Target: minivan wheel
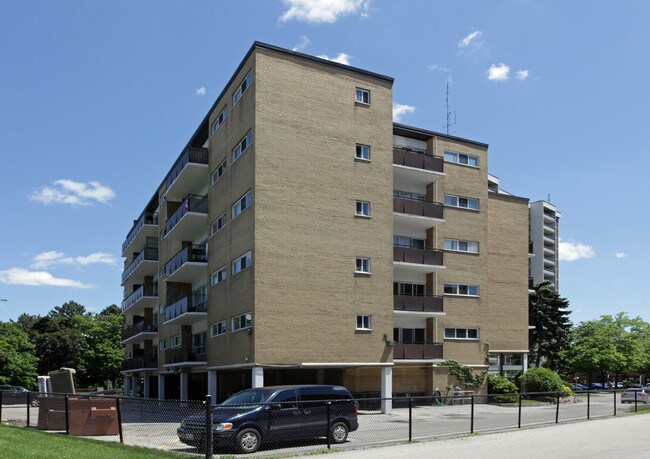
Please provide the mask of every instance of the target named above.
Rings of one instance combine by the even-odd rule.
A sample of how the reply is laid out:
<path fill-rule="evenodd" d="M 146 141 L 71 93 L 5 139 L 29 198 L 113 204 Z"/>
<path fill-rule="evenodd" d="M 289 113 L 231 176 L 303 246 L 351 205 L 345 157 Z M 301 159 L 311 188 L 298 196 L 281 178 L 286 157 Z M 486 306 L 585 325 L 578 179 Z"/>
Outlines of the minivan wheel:
<path fill-rule="evenodd" d="M 346 441 L 348 434 L 348 428 L 346 424 L 342 422 L 334 423 L 330 429 L 330 437 L 332 442 L 338 444 L 343 443 Z"/>
<path fill-rule="evenodd" d="M 261 437 L 258 431 L 252 428 L 247 428 L 239 432 L 236 438 L 236 445 L 239 450 L 243 453 L 252 453 L 256 452 L 259 448 L 261 444 Z"/>

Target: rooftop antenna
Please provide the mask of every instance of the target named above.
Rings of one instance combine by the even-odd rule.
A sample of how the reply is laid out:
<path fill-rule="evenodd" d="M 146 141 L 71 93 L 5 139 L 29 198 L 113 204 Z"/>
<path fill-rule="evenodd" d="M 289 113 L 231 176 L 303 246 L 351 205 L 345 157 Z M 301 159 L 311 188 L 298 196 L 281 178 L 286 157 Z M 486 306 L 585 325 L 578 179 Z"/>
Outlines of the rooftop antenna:
<path fill-rule="evenodd" d="M 451 112 L 449 108 L 449 83 L 450 77 L 448 72 L 446 82 L 446 123 L 445 130 L 447 135 L 454 133 L 450 132 L 450 128 L 456 124 L 456 111 Z"/>
<path fill-rule="evenodd" d="M 547 202 L 551 203 L 550 193 L 546 196 L 548 197 Z"/>

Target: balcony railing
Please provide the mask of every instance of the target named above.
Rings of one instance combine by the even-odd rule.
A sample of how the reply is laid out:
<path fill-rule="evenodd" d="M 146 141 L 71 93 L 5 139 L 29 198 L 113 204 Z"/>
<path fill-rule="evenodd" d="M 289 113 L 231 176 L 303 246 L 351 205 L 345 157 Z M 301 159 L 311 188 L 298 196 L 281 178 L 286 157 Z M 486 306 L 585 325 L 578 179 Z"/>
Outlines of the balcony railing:
<path fill-rule="evenodd" d="M 193 245 L 184 248 L 180 251 L 168 262 L 164 265 L 160 272 L 160 278 L 166 278 L 175 272 L 186 263 L 191 262 L 196 262 L 207 263 L 207 249 L 206 245 Z"/>
<path fill-rule="evenodd" d="M 207 360 L 206 346 L 203 345 L 189 347 L 187 346 L 183 346 L 176 348 L 165 350 L 165 365 L 170 365 L 187 362 L 206 362 Z"/>
<path fill-rule="evenodd" d="M 177 161 L 167 177 L 166 184 L 167 190 L 182 172 L 186 165 L 189 163 L 208 164 L 209 153 L 207 148 L 188 147 Z"/>
<path fill-rule="evenodd" d="M 124 253 L 128 247 L 133 241 L 138 234 L 145 225 L 158 225 L 158 213 L 147 212 L 143 212 L 130 231 L 122 245 L 122 253 Z"/>
<path fill-rule="evenodd" d="M 534 246 L 533 241 L 529 241 L 528 250 L 529 254 L 533 254 L 534 252 Z"/>
<path fill-rule="evenodd" d="M 414 151 L 410 151 L 400 148 L 393 148 L 393 164 L 399 165 L 435 172 L 443 173 L 444 169 L 444 161 L 442 157 L 429 155 L 427 154 Z"/>
<path fill-rule="evenodd" d="M 122 274 L 122 282 L 124 282 L 137 268 L 143 261 L 158 261 L 158 247 L 147 247 L 140 252 L 134 259 L 125 269 Z"/>
<path fill-rule="evenodd" d="M 157 284 L 147 283 L 142 285 L 137 289 L 130 295 L 121 303 L 121 308 L 122 314 L 131 307 L 131 306 L 144 297 L 158 297 L 158 288 Z"/>
<path fill-rule="evenodd" d="M 180 298 L 164 308 L 165 322 L 169 321 L 183 314 L 190 312 L 203 312 L 207 311 L 208 302 L 207 299 L 207 295 L 203 294 L 193 294 Z"/>
<path fill-rule="evenodd" d="M 134 356 L 133 358 L 122 361 L 122 371 L 126 371 L 140 369 L 158 369 L 158 359 L 157 355 L 148 355 L 144 356 Z"/>
<path fill-rule="evenodd" d="M 208 205 L 207 196 L 193 195 L 188 195 L 182 202 L 176 211 L 173 212 L 166 222 L 163 231 L 163 237 L 165 237 L 188 212 L 203 213 L 208 214 Z"/>
<path fill-rule="evenodd" d="M 393 349 L 393 358 L 396 359 L 443 359 L 443 343 L 423 344 L 410 344 L 396 343 Z"/>
<path fill-rule="evenodd" d="M 146 320 L 124 328 L 122 336 L 123 340 L 126 340 L 132 337 L 142 333 L 157 333 L 158 329 L 158 322 L 155 320 Z"/>
<path fill-rule="evenodd" d="M 441 219 L 443 218 L 443 206 L 441 203 L 435 202 L 408 199 L 399 197 L 393 197 L 393 212 L 425 217 Z"/>
<path fill-rule="evenodd" d="M 439 249 L 425 249 L 410 247 L 411 246 L 394 245 L 394 259 L 393 257 L 394 262 L 401 262 L 418 264 L 442 266 L 443 264 L 443 251 Z"/>
<path fill-rule="evenodd" d="M 443 313 L 443 296 L 425 296 L 403 295 L 394 295 L 394 310 L 397 311 L 426 312 L 430 312 Z"/>

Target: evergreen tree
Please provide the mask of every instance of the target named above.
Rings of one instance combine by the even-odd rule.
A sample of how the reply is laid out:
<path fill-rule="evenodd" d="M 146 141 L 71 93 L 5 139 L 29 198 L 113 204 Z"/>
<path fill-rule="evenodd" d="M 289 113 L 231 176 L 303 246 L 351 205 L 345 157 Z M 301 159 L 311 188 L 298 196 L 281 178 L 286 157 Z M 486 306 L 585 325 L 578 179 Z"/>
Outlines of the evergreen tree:
<path fill-rule="evenodd" d="M 550 282 L 544 282 L 534 287 L 534 292 L 529 295 L 529 324 L 533 327 L 530 331 L 529 341 L 530 351 L 530 359 L 532 366 L 538 368 L 543 365 L 555 371 L 565 368 L 566 354 L 570 344 L 570 334 L 572 326 L 570 319 L 569 303 L 567 299 L 561 297 Z"/>

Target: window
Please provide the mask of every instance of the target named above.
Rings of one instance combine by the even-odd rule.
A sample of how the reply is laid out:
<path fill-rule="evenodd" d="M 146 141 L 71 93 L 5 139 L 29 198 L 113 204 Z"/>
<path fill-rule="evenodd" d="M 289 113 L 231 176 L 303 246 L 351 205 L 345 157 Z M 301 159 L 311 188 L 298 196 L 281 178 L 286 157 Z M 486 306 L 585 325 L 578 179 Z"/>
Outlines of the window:
<path fill-rule="evenodd" d="M 227 276 L 226 266 L 224 266 L 212 273 L 211 278 L 211 286 L 214 286 L 226 280 Z"/>
<path fill-rule="evenodd" d="M 211 185 L 214 185 L 223 175 L 226 171 L 227 167 L 227 164 L 225 158 L 213 172 L 212 171 L 211 178 Z"/>
<path fill-rule="evenodd" d="M 357 257 L 356 260 L 356 273 L 370 274 L 371 273 L 370 266 L 370 258 L 365 258 Z"/>
<path fill-rule="evenodd" d="M 280 392 L 276 394 L 272 401 L 275 404 L 281 404 L 281 409 L 293 409 L 297 408 L 297 404 L 296 389 L 289 389 Z"/>
<path fill-rule="evenodd" d="M 233 149 L 232 154 L 232 162 L 234 163 L 244 152 L 252 143 L 253 138 L 252 129 L 241 139 L 237 146 Z"/>
<path fill-rule="evenodd" d="M 396 247 L 403 247 L 410 248 L 425 249 L 425 240 L 423 239 L 397 235 L 393 235 L 393 245 Z"/>
<path fill-rule="evenodd" d="M 475 198 L 463 197 L 454 195 L 450 195 L 444 194 L 444 205 L 452 207 L 464 208 L 474 210 L 479 210 L 479 200 Z"/>
<path fill-rule="evenodd" d="M 251 266 L 251 253 L 250 251 L 239 257 L 232 262 L 232 274 L 233 276 L 237 274 L 243 270 Z"/>
<path fill-rule="evenodd" d="M 211 236 L 217 233 L 226 226 L 226 212 L 224 212 L 214 221 L 212 222 L 211 227 Z"/>
<path fill-rule="evenodd" d="M 463 252 L 474 253 L 479 254 L 479 243 L 474 241 L 466 241 L 450 239 L 444 239 L 444 250 Z"/>
<path fill-rule="evenodd" d="M 167 347 L 167 341 L 165 340 L 160 340 L 159 343 L 159 350 L 165 350 Z"/>
<path fill-rule="evenodd" d="M 425 296 L 425 284 L 408 283 L 398 282 L 394 282 L 394 295 L 419 296 Z"/>
<path fill-rule="evenodd" d="M 236 332 L 240 330 L 247 329 L 251 328 L 251 313 L 247 313 L 236 316 L 232 318 L 232 324 L 231 328 L 232 332 Z"/>
<path fill-rule="evenodd" d="M 235 91 L 233 95 L 233 106 L 240 100 L 242 96 L 251 85 L 253 81 L 252 69 L 246 76 Z"/>
<path fill-rule="evenodd" d="M 356 329 L 359 330 L 370 330 L 372 329 L 371 324 L 371 316 L 369 315 L 358 315 L 356 321 Z"/>
<path fill-rule="evenodd" d="M 371 206 L 370 202 L 366 201 L 356 201 L 356 208 L 355 215 L 357 216 L 370 217 L 371 215 Z"/>
<path fill-rule="evenodd" d="M 175 335 L 177 336 L 172 336 L 169 341 L 169 347 L 172 348 L 179 347 L 180 345 L 180 335 Z"/>
<path fill-rule="evenodd" d="M 251 205 L 252 202 L 251 191 L 248 191 L 245 195 L 238 200 L 232 207 L 232 218 L 233 220 L 247 208 Z"/>
<path fill-rule="evenodd" d="M 214 134 L 223 123 L 227 117 L 228 112 L 227 111 L 227 106 L 223 108 L 223 109 L 217 117 L 213 123 L 211 127 L 211 135 L 215 135 Z"/>
<path fill-rule="evenodd" d="M 394 328 L 394 333 L 393 337 L 394 341 L 404 344 L 426 344 L 426 332 L 424 328 Z"/>
<path fill-rule="evenodd" d="M 398 190 L 394 190 L 393 192 L 393 196 L 398 198 L 419 201 L 426 201 L 426 195 L 417 193 L 409 192 Z"/>
<path fill-rule="evenodd" d="M 445 339 L 460 339 L 475 340 L 479 339 L 479 330 L 476 328 L 445 328 Z"/>
<path fill-rule="evenodd" d="M 444 151 L 444 161 L 448 162 L 476 167 L 480 166 L 479 165 L 479 160 L 478 156 L 460 153 L 455 152 L 451 151 Z"/>
<path fill-rule="evenodd" d="M 446 283 L 444 285 L 444 295 L 450 295 L 479 297 L 479 286 L 475 285 L 456 284 Z"/>
<path fill-rule="evenodd" d="M 226 333 L 226 320 L 222 320 L 222 321 L 211 324 L 210 329 L 210 336 L 213 337 L 223 335 Z"/>
<path fill-rule="evenodd" d="M 356 88 L 355 97 L 355 102 L 356 102 L 368 105 L 370 104 L 370 91 L 366 89 L 360 88 Z"/>
<path fill-rule="evenodd" d="M 370 161 L 370 146 L 366 145 L 358 144 L 356 144 L 356 151 L 355 155 L 356 159 L 364 160 L 366 161 Z"/>

